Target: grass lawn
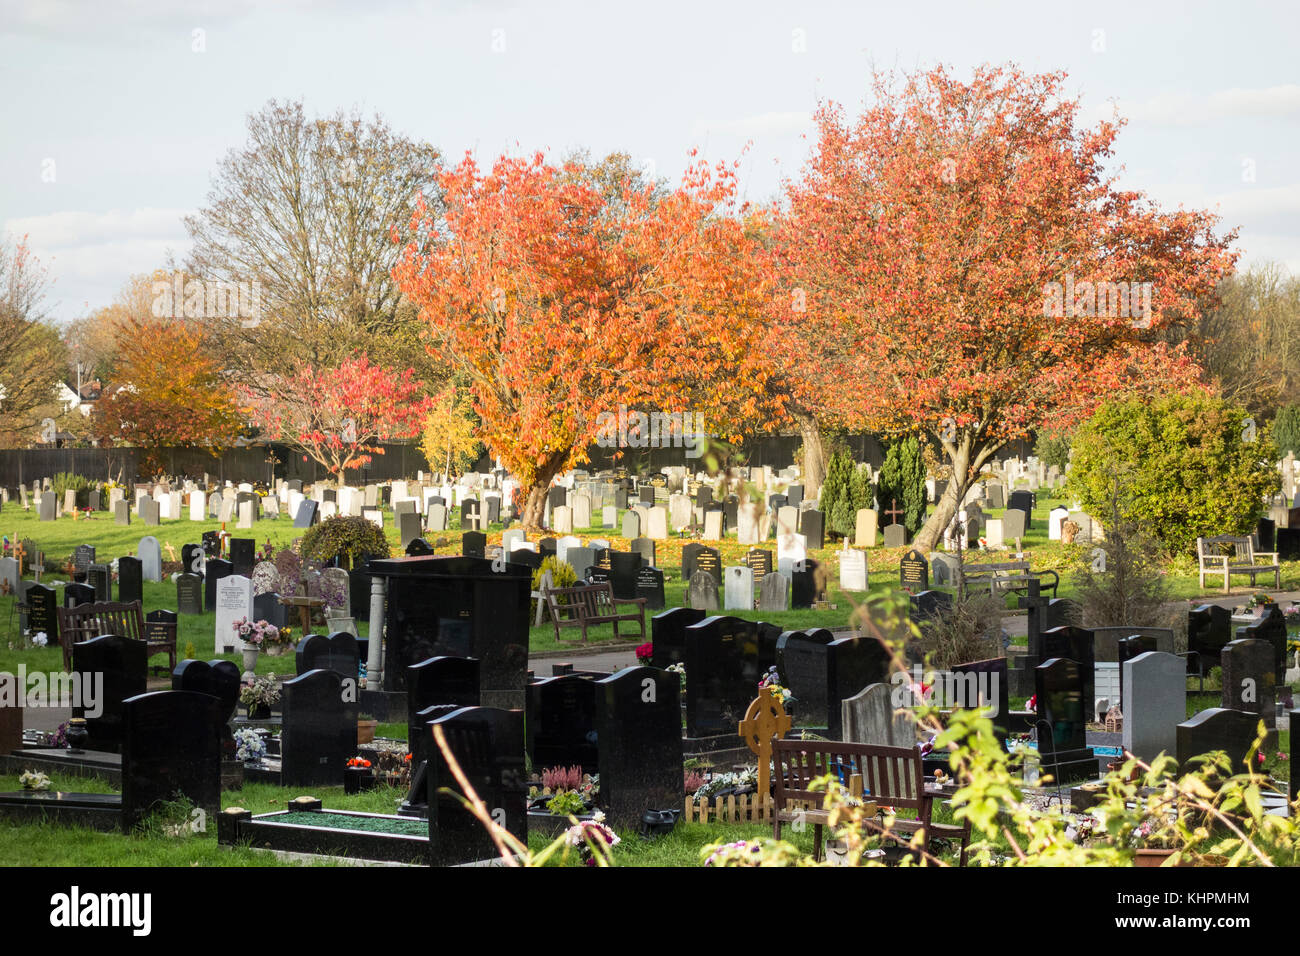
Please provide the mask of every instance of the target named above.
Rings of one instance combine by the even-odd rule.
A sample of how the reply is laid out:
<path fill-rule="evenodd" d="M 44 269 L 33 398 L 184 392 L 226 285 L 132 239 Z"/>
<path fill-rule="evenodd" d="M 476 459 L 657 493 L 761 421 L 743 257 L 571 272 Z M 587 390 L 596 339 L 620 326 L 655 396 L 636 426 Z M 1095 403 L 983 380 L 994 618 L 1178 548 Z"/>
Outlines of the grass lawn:
<path fill-rule="evenodd" d="M 47 555 L 47 563 L 67 561 L 77 544 L 94 544 L 99 562 L 134 553 L 142 536 L 152 533 L 163 544 L 165 562 L 168 543 L 178 555 L 182 544 L 199 542 L 202 532 L 221 528 L 217 521 L 166 520 L 154 529 L 136 521 L 129 527 L 119 527 L 107 513 L 88 519 L 61 518 L 53 522 L 40 522 L 34 510 L 25 512 L 14 502 L 0 516 L 0 530 L 11 540 L 30 539 Z M 839 591 L 838 546 L 809 552 L 828 570 L 828 601 L 835 609 L 779 612 L 727 611 L 735 616 L 767 621 L 785 629 L 848 626 L 853 606 L 866 595 Z M 1065 545 L 1047 540 L 1047 513 L 1062 500 L 1042 495 L 1023 545 L 1035 570 L 1055 570 L 1062 575 L 1060 597 L 1074 595 L 1067 568 L 1087 549 L 1084 545 Z M 9 646 L 19 638 L 17 614 L 12 612 L 13 597 L 0 597 L 0 671 L 12 671 L 22 662 L 31 670 L 59 670 L 62 658 L 56 648 L 20 650 Z M 656 543 L 656 563 L 665 571 L 665 595 L 668 608 L 684 604 L 685 583 L 681 580 L 681 548 L 695 538 L 676 537 Z M 215 614 L 181 617 L 178 650 L 181 654 L 190 642 L 201 659 L 213 659 Z M 898 566 L 905 549 L 868 549 L 871 593 L 881 593 L 898 587 Z M 253 531 L 231 533 L 255 537 L 260 546 L 269 540 L 275 548 L 288 546 L 302 534 L 287 517 L 261 521 Z M 1169 564 L 1171 597 L 1185 599 L 1200 595 L 1193 558 L 1178 558 Z M 530 628 L 530 650 L 534 653 L 573 649 L 578 635 L 565 631 L 565 642 L 557 643 L 550 622 Z M 145 610 L 176 608 L 175 585 L 168 581 L 144 584 Z M 438 554 L 459 554 L 459 531 L 427 535 Z M 739 564 L 748 547 L 731 540 L 710 544 L 720 550 L 724 566 Z M 616 549 L 625 550 L 630 543 L 607 528 L 577 529 L 580 537 L 606 537 Z M 1283 563 L 1283 590 L 1300 590 L 1300 562 Z M 283 672 L 292 668 L 292 660 L 259 656 L 258 673 Z M 604 625 L 589 632 L 593 644 L 613 642 L 613 625 Z M 388 521 L 385 532 L 395 554 L 401 553 L 395 522 Z M 622 624 L 620 643 L 637 641 L 636 628 Z M 489 544 L 500 544 L 501 525 L 488 529 Z M 65 572 L 47 572 L 46 582 L 69 580 Z M 973 557 L 975 561 L 1006 559 L 1006 554 Z M 452 527 L 459 525 L 458 511 L 453 509 Z M 359 622 L 360 635 L 366 636 L 368 626 Z M 1015 596 L 1008 596 L 1008 607 L 1015 608 Z M 769 540 L 764 547 L 775 550 L 775 540 Z M 239 664 L 238 655 L 223 655 Z M 1249 593 L 1238 586 L 1235 593 Z"/>

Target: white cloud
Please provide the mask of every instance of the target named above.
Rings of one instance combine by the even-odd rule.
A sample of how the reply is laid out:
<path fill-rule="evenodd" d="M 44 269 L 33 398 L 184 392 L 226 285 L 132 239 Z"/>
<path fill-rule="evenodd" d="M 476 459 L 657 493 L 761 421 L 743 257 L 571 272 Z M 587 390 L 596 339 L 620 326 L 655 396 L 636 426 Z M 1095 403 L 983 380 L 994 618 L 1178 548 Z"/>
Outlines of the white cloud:
<path fill-rule="evenodd" d="M 50 292 L 51 311 L 63 320 L 111 303 L 129 276 L 163 267 L 169 251 L 180 259 L 190 246 L 181 219 L 192 210 L 143 208 L 132 210 L 111 210 L 106 212 L 70 211 L 5 220 L 2 231 L 17 238 L 25 235 L 37 260 L 48 269 L 53 282 Z"/>
<path fill-rule="evenodd" d="M 692 132 L 696 138 L 710 133 L 742 137 L 783 137 L 794 136 L 810 131 L 813 123 L 811 113 L 804 111 L 768 112 L 738 119 L 712 121 L 696 120 Z"/>
<path fill-rule="evenodd" d="M 1300 115 L 1300 84 L 1286 84 L 1263 88 L 1234 88 L 1217 91 L 1208 95 L 1160 94 L 1143 99 L 1119 99 L 1113 102 L 1120 115 L 1135 123 L 1163 126 L 1193 126 L 1221 120 L 1249 116 L 1279 119 Z M 1111 119 L 1113 114 L 1112 102 L 1087 107 L 1080 115 L 1084 125 L 1090 126 L 1103 119 Z"/>

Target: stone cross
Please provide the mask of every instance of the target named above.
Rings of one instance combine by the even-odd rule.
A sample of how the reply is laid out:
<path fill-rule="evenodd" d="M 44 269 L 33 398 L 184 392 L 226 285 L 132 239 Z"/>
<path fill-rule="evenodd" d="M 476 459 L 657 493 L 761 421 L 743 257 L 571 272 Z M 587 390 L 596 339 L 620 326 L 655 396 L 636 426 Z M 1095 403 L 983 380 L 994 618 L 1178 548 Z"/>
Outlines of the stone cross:
<path fill-rule="evenodd" d="M 748 747 L 758 758 L 758 773 L 757 790 L 760 800 L 766 801 L 770 799 L 770 766 L 773 737 L 783 737 L 791 729 L 793 722 L 791 717 L 786 714 L 780 696 L 765 690 L 748 707 L 744 718 L 738 725 L 739 735 L 743 737 Z"/>
<path fill-rule="evenodd" d="M 902 510 L 897 508 L 897 503 L 896 499 L 891 499 L 891 509 L 883 511 L 885 515 L 893 517 L 895 519 L 890 523 L 897 524 L 897 517 L 904 513 Z"/>

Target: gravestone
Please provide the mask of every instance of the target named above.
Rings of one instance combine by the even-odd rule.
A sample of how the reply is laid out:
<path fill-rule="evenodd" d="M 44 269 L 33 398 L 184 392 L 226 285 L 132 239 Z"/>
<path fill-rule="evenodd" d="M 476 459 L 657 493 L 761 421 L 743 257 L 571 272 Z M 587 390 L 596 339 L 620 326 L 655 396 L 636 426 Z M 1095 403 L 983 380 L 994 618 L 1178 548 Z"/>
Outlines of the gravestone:
<path fill-rule="evenodd" d="M 92 546 L 83 544 L 76 547 L 73 552 L 74 581 L 83 582 L 90 566 L 94 562 L 96 549 Z"/>
<path fill-rule="evenodd" d="M 122 706 L 122 827 L 127 834 L 160 802 L 182 797 L 213 820 L 220 810 L 220 789 L 224 701 L 210 694 L 175 690 L 145 693 L 126 699 Z"/>
<path fill-rule="evenodd" d="M 467 498 L 461 502 L 460 511 L 461 530 L 479 530 L 481 523 L 480 502 L 474 498 Z"/>
<path fill-rule="evenodd" d="M 118 584 L 119 600 L 123 602 L 143 601 L 143 563 L 141 559 L 129 556 L 123 556 L 118 559 Z M 111 600 L 110 596 L 99 600 Z"/>
<path fill-rule="evenodd" d="M 886 683 L 874 683 L 865 687 L 857 694 L 841 701 L 841 728 L 843 741 L 889 747 L 911 747 L 915 745 L 916 728 L 906 708 L 895 709 L 892 704 L 893 686 Z"/>
<path fill-rule="evenodd" d="M 900 524 L 891 524 L 885 526 L 883 530 L 883 546 L 886 548 L 892 548 L 905 547 L 907 543 L 906 527 Z"/>
<path fill-rule="evenodd" d="M 720 510 L 709 509 L 704 512 L 704 522 L 703 539 L 709 541 L 718 541 L 724 539 L 724 512 Z"/>
<path fill-rule="evenodd" d="M 1273 652 L 1275 683 L 1285 684 L 1287 643 L 1288 639 L 1284 614 L 1278 604 L 1272 604 L 1255 624 L 1239 627 L 1236 634 L 1237 639 L 1254 640 L 1261 640 L 1269 644 Z"/>
<path fill-rule="evenodd" d="M 826 645 L 827 665 L 826 702 L 829 738 L 839 740 L 843 739 L 842 712 L 841 701 L 857 695 L 868 684 L 887 682 L 891 660 L 888 653 L 880 642 L 871 637 L 849 637 L 830 641 Z"/>
<path fill-rule="evenodd" d="M 1063 506 L 1059 505 L 1050 510 L 1048 518 L 1049 524 L 1049 540 L 1057 541 L 1061 540 L 1061 525 L 1069 516 L 1069 510 Z"/>
<path fill-rule="evenodd" d="M 824 527 L 825 517 L 822 512 L 815 510 L 804 510 L 799 515 L 799 531 L 805 538 L 809 549 L 820 549 L 824 547 Z"/>
<path fill-rule="evenodd" d="M 183 573 L 178 576 L 176 581 L 177 595 L 177 609 L 179 614 L 190 615 L 204 614 L 204 584 L 203 579 L 196 575 Z"/>
<path fill-rule="evenodd" d="M 39 512 L 39 520 L 42 522 L 52 521 L 56 520 L 57 514 L 57 503 L 52 493 L 46 493 L 41 495 L 38 506 Z"/>
<path fill-rule="evenodd" d="M 673 664 L 683 663 L 685 659 L 686 628 L 698 623 L 708 617 L 702 609 L 682 608 L 673 608 L 654 616 L 651 621 L 652 665 L 656 668 L 666 668 Z"/>
<path fill-rule="evenodd" d="M 232 571 L 230 562 L 220 558 L 209 558 L 205 565 L 205 573 L 203 578 L 204 594 L 204 607 L 209 610 L 215 610 L 216 604 L 217 586 L 220 580 L 230 575 Z"/>
<path fill-rule="evenodd" d="M 736 735 L 736 729 L 756 691 L 758 682 L 775 662 L 775 636 L 769 641 L 759 623 L 728 616 L 713 616 L 685 629 L 685 664 L 687 677 L 686 737 Z"/>
<path fill-rule="evenodd" d="M 107 564 L 91 564 L 88 569 L 87 575 L 88 583 L 94 591 L 97 601 L 108 602 L 113 601 L 113 579 L 111 567 Z"/>
<path fill-rule="evenodd" d="M 342 676 L 334 670 L 313 669 L 283 682 L 281 686 L 282 729 L 280 786 L 333 786 L 342 781 L 347 760 L 355 754 L 357 745 L 357 724 L 346 703 Z"/>
<path fill-rule="evenodd" d="M 656 565 L 656 547 L 653 539 L 643 538 L 634 539 L 629 546 L 631 553 L 638 555 L 644 564 Z"/>
<path fill-rule="evenodd" d="M 599 748 L 601 802 L 611 827 L 638 827 L 646 810 L 678 809 L 684 801 L 679 675 L 646 667 L 628 668 L 595 683 L 596 698 L 595 730 Z"/>
<path fill-rule="evenodd" d="M 161 551 L 157 537 L 150 535 L 141 539 L 137 548 L 137 555 L 142 563 L 142 573 L 144 580 L 156 583 L 161 582 L 162 578 L 161 561 Z"/>
<path fill-rule="evenodd" d="M 752 569 L 746 566 L 733 566 L 725 568 L 724 606 L 726 610 L 737 610 L 752 611 L 754 604 L 754 577 Z"/>
<path fill-rule="evenodd" d="M 90 604 L 95 602 L 95 590 L 91 585 L 70 583 L 64 587 L 63 600 L 63 608 L 72 608 L 82 604 Z"/>
<path fill-rule="evenodd" d="M 868 579 L 868 566 L 865 551 L 846 549 L 839 552 L 839 587 L 841 591 L 862 592 L 869 590 Z"/>
<path fill-rule="evenodd" d="M 481 699 L 487 702 L 523 704 L 530 615 L 531 569 L 512 562 L 500 567 L 487 559 L 459 557 L 421 557 L 371 560 L 369 574 L 387 579 L 385 691 L 394 692 L 404 690 L 406 668 L 434 656 L 476 657 L 481 663 Z"/>
<path fill-rule="evenodd" d="M 251 619 L 253 612 L 253 599 L 251 581 L 246 577 L 231 574 L 217 580 L 215 590 L 215 622 L 214 626 L 215 644 L 218 653 L 241 652 L 245 646 L 242 638 L 234 629 L 233 624 L 242 619 Z"/>
<path fill-rule="evenodd" d="M 1173 654 L 1155 651 L 1143 653 L 1121 664 L 1127 694 L 1122 706 L 1124 717 L 1122 736 L 1124 750 L 1149 763 L 1162 752 L 1173 756 L 1177 750 L 1177 727 L 1186 717 L 1186 664 Z"/>
<path fill-rule="evenodd" d="M 294 528 L 306 529 L 311 527 L 317 522 L 319 503 L 311 499 L 304 498 L 298 506 L 294 520 Z"/>
<path fill-rule="evenodd" d="M 759 592 L 758 611 L 785 611 L 790 609 L 790 578 L 780 571 L 773 571 L 763 576 L 759 586 Z"/>
<path fill-rule="evenodd" d="M 595 727 L 596 693 L 595 683 L 585 676 L 566 675 L 534 681 L 527 686 L 527 709 L 525 725 L 527 734 L 527 752 L 533 768 L 567 767 L 578 764 L 586 774 L 599 772 L 598 745 Z"/>
<path fill-rule="evenodd" d="M 24 602 L 29 606 L 22 626 L 34 634 L 45 633 L 47 637 L 47 647 L 57 647 L 59 642 L 56 596 L 53 589 L 36 582 L 28 582 L 24 594 Z"/>
<path fill-rule="evenodd" d="M 665 607 L 664 576 L 662 571 L 653 567 L 641 567 L 637 573 L 635 597 L 646 599 L 646 610 L 659 610 Z"/>
<path fill-rule="evenodd" d="M 229 554 L 233 574 L 246 577 L 251 577 L 255 563 L 256 545 L 255 539 L 247 538 L 236 538 L 232 537 L 229 542 Z"/>
<path fill-rule="evenodd" d="M 1240 639 L 1229 642 L 1224 648 L 1221 656 L 1222 676 L 1222 708 L 1248 712 L 1260 715 L 1269 731 L 1276 730 L 1276 683 L 1272 647 L 1267 641 L 1254 639 Z"/>
<path fill-rule="evenodd" d="M 1034 506 L 1034 496 L 1032 492 L 1024 490 L 1012 491 L 1007 501 L 1007 508 L 1022 511 L 1025 517 L 1025 530 L 1032 529 L 1032 518 Z"/>
<path fill-rule="evenodd" d="M 281 630 L 290 625 L 288 610 L 290 609 L 280 601 L 280 594 L 273 592 L 254 593 L 251 621 L 265 621 L 269 624 Z"/>
<path fill-rule="evenodd" d="M 628 511 L 623 516 L 621 526 L 621 533 L 624 538 L 633 539 L 640 537 L 640 517 L 636 512 Z"/>
<path fill-rule="evenodd" d="M 1085 742 L 1085 728 L 1092 711 L 1092 663 L 1085 665 L 1076 660 L 1054 657 L 1035 668 L 1037 717 L 1047 725 L 1039 731 L 1039 752 L 1043 772 L 1050 775 L 1057 784 L 1097 777 L 1099 764 Z"/>
<path fill-rule="evenodd" d="M 483 532 L 475 531 L 466 531 L 462 536 L 462 554 L 467 557 L 484 558 L 486 553 L 487 537 Z"/>
<path fill-rule="evenodd" d="M 160 506 L 158 501 L 149 497 L 145 497 L 140 500 L 139 507 L 139 513 L 145 526 L 158 526 L 160 523 Z"/>
<path fill-rule="evenodd" d="M 904 589 L 917 593 L 929 588 L 929 565 L 925 555 L 915 549 L 911 549 L 904 556 L 900 563 L 900 584 Z"/>
<path fill-rule="evenodd" d="M 1004 539 L 1009 542 L 1024 538 L 1028 524 L 1028 516 L 1019 509 L 1012 508 L 1006 510 L 1002 517 L 1002 531 Z"/>
<path fill-rule="evenodd" d="M 787 631 L 779 635 L 776 646 L 776 664 L 781 685 L 789 689 L 795 699 L 795 713 L 801 726 L 819 728 L 828 727 L 827 700 L 827 645 L 834 639 L 831 633 L 823 628 L 811 631 Z"/>
<path fill-rule="evenodd" d="M 444 733 L 448 749 L 483 803 L 491 808 L 499 824 L 523 843 L 527 841 L 527 776 L 525 769 L 524 711 L 508 711 L 490 707 L 465 707 L 430 722 Z M 499 858 L 494 842 L 479 820 L 468 811 L 457 797 L 462 791 L 438 747 L 430 746 L 428 769 L 428 809 L 430 852 L 429 861 L 431 866 L 449 866 Z"/>
<path fill-rule="evenodd" d="M 1257 737 L 1259 715 L 1243 711 L 1220 708 L 1210 708 L 1177 725 L 1177 759 L 1183 773 L 1195 768 L 1189 765 L 1196 758 L 1217 751 L 1226 752 L 1234 773 L 1254 772 L 1255 768 L 1248 766 L 1247 757 Z"/>
<path fill-rule="evenodd" d="M 718 590 L 718 585 L 711 574 L 702 570 L 696 570 L 688 582 L 687 607 L 705 610 L 715 610 L 719 609 Z"/>
<path fill-rule="evenodd" d="M 810 608 L 827 600 L 826 589 L 828 578 L 825 570 L 820 563 L 812 559 L 794 562 L 792 567 L 791 584 L 791 606 L 796 609 Z"/>
<path fill-rule="evenodd" d="M 118 752 L 121 748 L 123 729 L 123 701 L 146 692 L 147 653 L 146 642 L 117 635 L 105 635 L 74 644 L 72 650 L 72 669 L 83 689 L 80 700 L 73 700 L 72 717 L 85 718 L 89 738 L 85 746 L 92 750 Z M 84 706 L 88 698 L 87 687 L 95 687 L 99 692 L 90 711 Z"/>
<path fill-rule="evenodd" d="M 774 557 L 771 551 L 759 549 L 749 549 L 744 556 L 744 564 L 751 569 L 755 584 L 761 586 L 761 582 L 764 576 L 772 571 L 774 566 L 773 561 Z"/>
<path fill-rule="evenodd" d="M 874 509 L 859 509 L 856 514 L 854 542 L 855 547 L 875 548 L 876 543 L 878 515 Z"/>
<path fill-rule="evenodd" d="M 436 656 L 407 668 L 406 692 L 408 717 L 408 739 L 414 762 L 427 760 L 427 750 L 431 742 L 425 729 L 425 720 L 418 715 L 428 707 L 449 705 L 464 706 L 477 706 L 480 699 L 480 670 L 478 659 L 446 656 Z"/>
<path fill-rule="evenodd" d="M 279 594 L 279 574 L 273 562 L 264 560 L 257 563 L 253 568 L 251 574 L 251 579 L 254 596 L 271 593 Z"/>
<path fill-rule="evenodd" d="M 668 536 L 668 516 L 667 509 L 661 506 L 650 508 L 646 537 L 652 540 L 666 540 Z"/>
<path fill-rule="evenodd" d="M 420 516 L 412 511 L 398 515 L 398 524 L 401 547 L 404 549 L 421 536 L 422 532 Z"/>
<path fill-rule="evenodd" d="M 427 509 L 428 521 L 428 531 L 433 532 L 444 532 L 448 530 L 448 509 L 440 500 L 433 500 Z M 418 518 L 413 510 L 400 512 L 396 515 L 400 529 L 403 519 L 409 516 L 417 518 L 414 524 L 418 524 Z"/>

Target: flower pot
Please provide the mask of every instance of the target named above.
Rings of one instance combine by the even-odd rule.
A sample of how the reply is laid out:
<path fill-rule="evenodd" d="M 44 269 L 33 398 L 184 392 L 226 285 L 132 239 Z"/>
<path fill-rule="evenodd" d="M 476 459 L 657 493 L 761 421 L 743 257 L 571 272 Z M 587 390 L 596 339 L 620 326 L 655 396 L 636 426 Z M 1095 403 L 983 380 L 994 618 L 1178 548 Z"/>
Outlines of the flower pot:
<path fill-rule="evenodd" d="M 71 718 L 65 736 L 69 753 L 78 754 L 84 752 L 84 745 L 89 736 L 84 718 Z"/>
<path fill-rule="evenodd" d="M 280 644 L 272 644 L 265 647 L 263 650 L 266 655 L 270 657 L 279 657 L 284 655 L 288 649 L 288 645 Z"/>
<path fill-rule="evenodd" d="M 344 784 L 345 794 L 356 794 L 364 790 L 373 790 L 375 786 L 375 776 L 372 768 L 360 767 L 345 767 Z"/>
<path fill-rule="evenodd" d="M 256 666 L 259 653 L 259 648 L 255 647 L 245 647 L 242 652 L 244 671 L 242 679 L 246 681 L 251 680 L 255 677 Z"/>
<path fill-rule="evenodd" d="M 374 739 L 378 721 L 374 720 L 359 720 L 357 726 L 357 744 L 371 743 Z"/>
<path fill-rule="evenodd" d="M 249 720 L 263 720 L 268 719 L 273 715 L 270 706 L 265 704 L 253 704 L 248 706 L 247 711 Z"/>

